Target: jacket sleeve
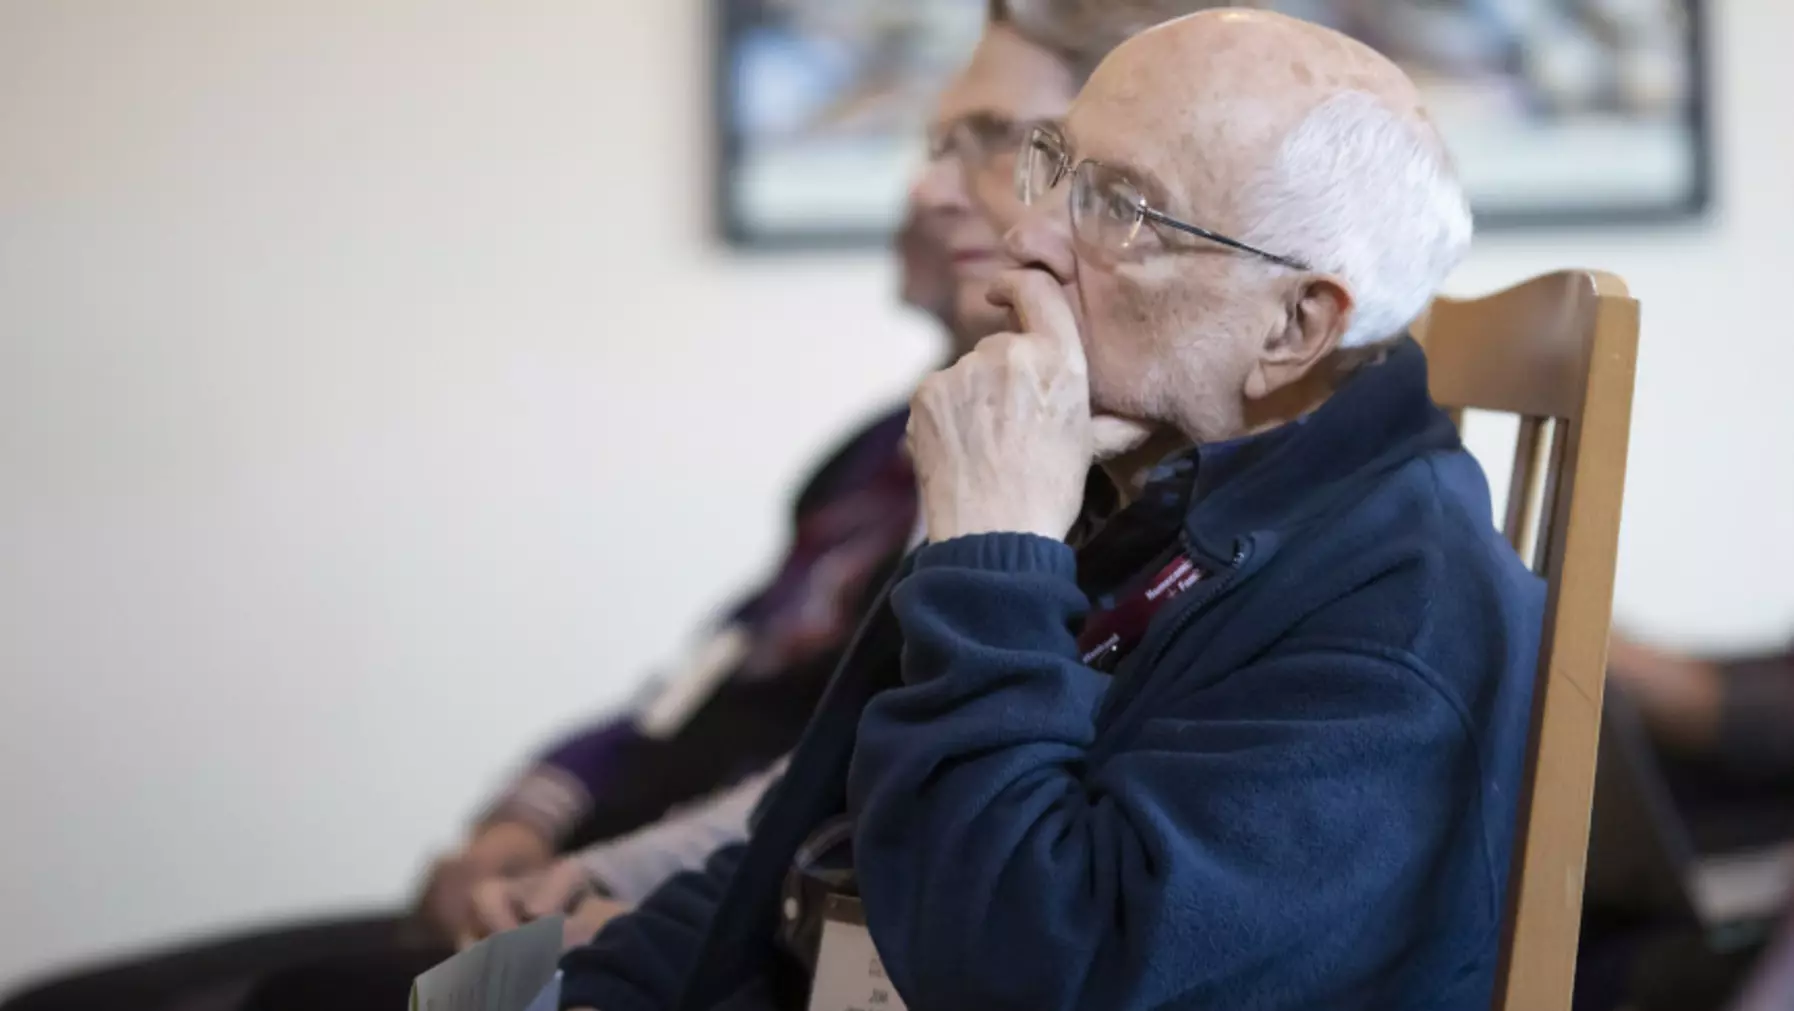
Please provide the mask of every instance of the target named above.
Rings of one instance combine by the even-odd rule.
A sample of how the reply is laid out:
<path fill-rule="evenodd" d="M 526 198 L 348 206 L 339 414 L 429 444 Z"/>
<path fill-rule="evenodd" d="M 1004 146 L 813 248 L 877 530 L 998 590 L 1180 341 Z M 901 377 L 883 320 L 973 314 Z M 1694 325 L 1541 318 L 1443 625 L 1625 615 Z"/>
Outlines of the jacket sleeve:
<path fill-rule="evenodd" d="M 562 960 L 561 1007 L 613 1011 L 666 1011 L 674 1007 L 688 980 L 711 923 L 746 845 L 738 844 L 716 851 L 701 870 L 682 873 L 670 879 L 636 910 L 609 923 L 590 944 L 567 953 Z"/>
<path fill-rule="evenodd" d="M 608 780 L 614 776 L 618 763 L 642 739 L 628 718 L 615 718 L 582 727 L 557 741 L 503 788 L 479 815 L 478 824 L 513 820 L 530 826 L 544 838 L 559 846 L 583 818 L 587 817 Z"/>
<path fill-rule="evenodd" d="M 1386 973 L 1403 959 L 1403 922 L 1421 919 L 1428 896 L 1425 869 L 1446 858 L 1446 834 L 1468 822 L 1437 806 L 1466 781 L 1481 783 L 1462 710 L 1413 664 L 1342 644 L 1286 644 L 1222 680 L 1160 707 L 1131 735 L 1132 750 L 1094 756 L 1095 718 L 1109 679 L 1080 663 L 1070 625 L 1089 605 L 1076 584 L 1074 555 L 1062 543 L 998 533 L 925 547 L 892 602 L 904 635 L 903 686 L 878 696 L 863 716 L 848 788 L 856 818 L 855 863 L 872 933 L 890 975 L 910 1007 L 1140 1010 L 1178 1001 L 1183 1006 L 1358 1007 L 1335 999 L 1357 974 Z M 1393 926 L 1370 937 L 1346 926 L 1363 923 L 1368 908 Z M 1492 871 L 1486 902 L 1498 903 Z"/>

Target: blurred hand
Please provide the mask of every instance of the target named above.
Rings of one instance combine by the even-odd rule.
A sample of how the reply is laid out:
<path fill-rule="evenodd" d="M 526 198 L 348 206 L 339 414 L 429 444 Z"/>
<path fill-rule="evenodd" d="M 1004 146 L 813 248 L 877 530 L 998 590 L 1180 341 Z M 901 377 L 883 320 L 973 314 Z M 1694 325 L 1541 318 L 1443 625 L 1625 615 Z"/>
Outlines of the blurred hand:
<path fill-rule="evenodd" d="M 517 876 L 547 867 L 555 854 L 553 843 L 536 829 L 522 822 L 500 821 L 491 823 L 476 831 L 463 852 L 463 858 L 485 874 Z"/>
<path fill-rule="evenodd" d="M 454 943 L 473 929 L 473 896 L 476 886 L 487 878 L 520 876 L 544 867 L 553 856 L 552 844 L 533 828 L 518 822 L 494 822 L 479 829 L 460 852 L 439 858 L 431 867 L 417 905 L 416 913 L 420 921 L 439 942 Z"/>
<path fill-rule="evenodd" d="M 1709 750 L 1716 744 L 1724 698 L 1724 686 L 1717 665 L 1702 660 L 1645 646 L 1616 633 L 1610 639 L 1608 668 L 1610 676 L 1625 689 L 1637 705 L 1654 737 L 1664 746 L 1686 753 L 1698 754 Z"/>
<path fill-rule="evenodd" d="M 459 947 L 465 947 L 493 934 L 513 929 L 542 917 L 565 913 L 572 914 L 582 901 L 593 896 L 593 884 L 585 869 L 576 858 L 562 858 L 544 871 L 517 877 L 491 877 L 477 883 L 471 893 L 472 916 L 468 929 L 459 940 Z"/>

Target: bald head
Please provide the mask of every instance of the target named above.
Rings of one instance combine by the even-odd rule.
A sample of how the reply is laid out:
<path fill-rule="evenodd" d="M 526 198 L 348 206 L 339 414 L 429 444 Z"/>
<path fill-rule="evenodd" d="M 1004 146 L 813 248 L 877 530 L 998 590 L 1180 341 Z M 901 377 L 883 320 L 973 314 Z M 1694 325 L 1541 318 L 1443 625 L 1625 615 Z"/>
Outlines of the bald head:
<path fill-rule="evenodd" d="M 1342 89 L 1357 89 L 1379 94 L 1394 104 L 1419 109 L 1418 93 L 1397 66 L 1371 48 L 1339 32 L 1289 16 L 1248 7 L 1222 7 L 1164 21 L 1141 33 L 1121 48 L 1133 52 L 1133 58 L 1160 65 L 1174 76 L 1203 68 L 1196 60 L 1220 73 L 1229 74 L 1240 88 L 1251 91 L 1286 90 L 1293 94 L 1323 94 Z"/>
<path fill-rule="evenodd" d="M 1340 279 L 1353 305 L 1343 346 L 1373 343 L 1397 335 L 1420 311 L 1466 250 L 1471 232 L 1470 215 L 1448 154 L 1422 104 L 1418 89 L 1399 67 L 1370 47 L 1331 29 L 1261 9 L 1221 9 L 1196 13 L 1156 26 L 1123 43 L 1097 69 L 1068 120 L 1073 134 L 1094 133 L 1087 157 L 1122 160 L 1152 174 L 1169 201 L 1200 224 L 1300 260 Z M 1109 124 L 1093 132 L 1085 124 Z"/>
<path fill-rule="evenodd" d="M 1226 7 L 1252 8 L 1262 6 L 1270 0 L 1238 0 L 1230 4 L 1223 0 L 990 0 L 991 21 L 1007 21 L 1029 39 L 1061 55 L 1077 73 L 1085 77 L 1118 45 L 1148 28 L 1196 12 Z"/>
<path fill-rule="evenodd" d="M 1224 8 L 1196 13 L 1152 27 L 1123 43 L 1098 66 L 1065 119 L 1050 158 L 1071 171 L 1068 202 L 1045 201 L 1009 235 L 1011 256 L 1058 276 L 1077 306 L 1093 375 L 1093 399 L 1111 413 L 1173 425 L 1197 440 L 1227 437 L 1313 403 L 1313 377 L 1327 375 L 1334 351 L 1372 346 L 1400 335 L 1421 311 L 1467 248 L 1472 225 L 1460 186 L 1413 83 L 1394 64 L 1366 46 L 1321 26 L 1257 9 Z"/>
<path fill-rule="evenodd" d="M 1086 93 L 1098 108 L 1132 107 L 1134 120 L 1157 128 L 1135 134 L 1143 145 L 1164 147 L 1168 160 L 1198 160 L 1206 166 L 1202 185 L 1234 190 L 1253 172 L 1272 163 L 1285 140 L 1316 110 L 1338 96 L 1351 93 L 1367 97 L 1420 134 L 1432 134 L 1415 87 L 1398 67 L 1365 45 L 1330 29 L 1275 13 L 1257 10 L 1225 9 L 1188 15 L 1147 30 L 1118 47 L 1096 72 Z"/>

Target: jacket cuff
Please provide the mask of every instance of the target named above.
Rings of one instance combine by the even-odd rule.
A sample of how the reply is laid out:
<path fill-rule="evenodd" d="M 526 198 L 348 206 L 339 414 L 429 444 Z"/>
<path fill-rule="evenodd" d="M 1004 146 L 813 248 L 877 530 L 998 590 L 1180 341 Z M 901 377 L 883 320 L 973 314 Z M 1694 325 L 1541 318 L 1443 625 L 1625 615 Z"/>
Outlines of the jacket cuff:
<path fill-rule="evenodd" d="M 506 821 L 523 823 L 557 844 L 563 841 L 584 816 L 591 804 L 591 797 L 582 783 L 572 774 L 555 766 L 544 764 L 531 769 L 512 783 L 484 812 L 477 822 L 481 826 Z"/>
<path fill-rule="evenodd" d="M 1027 533 L 988 533 L 964 536 L 920 548 L 916 554 L 914 572 L 934 568 L 972 569 L 1005 573 L 1054 575 L 1076 580 L 1076 555 L 1066 543 Z"/>

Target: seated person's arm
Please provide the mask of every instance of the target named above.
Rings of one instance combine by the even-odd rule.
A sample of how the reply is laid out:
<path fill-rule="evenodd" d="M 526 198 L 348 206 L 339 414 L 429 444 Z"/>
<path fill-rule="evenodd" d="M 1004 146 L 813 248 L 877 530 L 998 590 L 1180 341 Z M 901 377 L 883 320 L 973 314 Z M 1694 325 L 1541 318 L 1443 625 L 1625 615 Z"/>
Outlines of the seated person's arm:
<path fill-rule="evenodd" d="M 1657 742 L 1669 750 L 1690 757 L 1718 761 L 1730 771 L 1747 778 L 1794 778 L 1794 655 L 1787 653 L 1726 661 L 1710 660 L 1649 647 L 1615 634 L 1609 650 L 1609 675 L 1637 704 Z"/>
<path fill-rule="evenodd" d="M 541 754 L 491 801 L 479 821 L 480 826 L 498 823 L 512 823 L 528 826 L 547 842 L 551 855 L 589 810 L 615 772 L 618 753 L 640 737 L 628 717 L 588 725 L 564 737 Z"/>
<path fill-rule="evenodd" d="M 1794 781 L 1794 656 L 1783 653 L 1767 657 L 1726 661 L 1719 665 L 1724 687 L 1718 746 L 1720 760 L 1742 777 Z"/>
<path fill-rule="evenodd" d="M 553 845 L 532 824 L 501 818 L 481 821 L 461 850 L 441 857 L 430 866 L 415 907 L 416 924 L 437 943 L 455 943 L 472 931 L 478 919 L 475 903 L 476 892 L 484 881 L 511 877 L 543 868 L 553 856 Z"/>
<path fill-rule="evenodd" d="M 750 817 L 765 792 L 784 770 L 784 760 L 774 766 L 716 794 L 670 813 L 666 818 L 627 835 L 588 847 L 576 856 L 587 875 L 608 897 L 631 905 L 642 901 L 677 872 L 702 868 L 707 857 L 721 848 L 747 839 Z"/>
<path fill-rule="evenodd" d="M 620 739 L 634 734 L 627 722 L 613 721 L 585 727 L 560 741 L 501 791 L 475 822 L 463 847 L 433 862 L 416 904 L 417 921 L 439 942 L 457 943 L 482 935 L 481 893 L 505 890 L 493 879 L 513 879 L 546 869 L 567 834 L 591 807 L 594 785 L 608 769 L 608 759 Z"/>
<path fill-rule="evenodd" d="M 572 913 L 567 930 L 568 944 L 585 944 L 608 919 L 642 901 L 677 873 L 702 869 L 707 858 L 720 848 L 746 840 L 753 809 L 784 768 L 784 761 L 716 794 L 686 806 L 651 825 L 568 856 L 541 874 L 520 878 L 493 878 L 479 884 L 474 895 L 476 923 L 469 941 L 517 927 L 524 922 L 559 913 Z"/>
<path fill-rule="evenodd" d="M 421 921 L 442 940 L 460 943 L 509 926 L 510 916 L 492 916 L 493 909 L 512 910 L 511 892 L 534 885 L 534 875 L 545 870 L 579 824 L 603 810 L 607 821 L 631 830 L 651 821 L 672 802 L 684 798 L 652 789 L 615 789 L 623 763 L 646 764 L 650 758 L 660 760 L 662 774 L 655 782 L 678 778 L 664 773 L 678 761 L 670 745 L 650 754 L 630 717 L 588 724 L 555 742 L 497 794 L 476 821 L 462 849 L 435 862 L 418 904 Z"/>
<path fill-rule="evenodd" d="M 656 891 L 635 911 L 611 921 L 590 945 L 570 951 L 560 963 L 563 974 L 561 998 L 563 1008 L 600 1008 L 604 1011 L 659 1011 L 674 1006 L 698 956 L 711 921 L 746 846 L 737 843 L 712 855 L 702 871 L 680 873 Z"/>
<path fill-rule="evenodd" d="M 1069 626 L 1086 608 L 1069 547 L 1043 538 L 997 533 L 925 547 L 892 601 L 905 635 L 904 686 L 878 696 L 864 714 L 850 779 L 858 886 L 887 971 L 911 1007 L 1099 1008 L 1111 1011 L 1167 1005 L 1206 1006 L 1214 993 L 1255 994 L 1269 1007 L 1318 1007 L 1315 992 L 1337 993 L 1402 965 L 1406 933 L 1351 930 L 1372 906 L 1390 923 L 1414 922 L 1416 907 L 1442 899 L 1413 868 L 1436 867 L 1451 852 L 1484 853 L 1482 838 L 1445 838 L 1453 825 L 1481 825 L 1438 803 L 1476 804 L 1480 775 L 1464 715 L 1411 659 L 1346 638 L 1298 635 L 1151 716 L 1135 751 L 1093 757 L 1095 718 L 1111 680 L 1081 663 Z M 1311 952 L 1302 965 L 1327 968 L 1327 978 L 1268 978 L 1263 965 L 1289 950 Z M 1485 901 L 1495 930 L 1500 899 L 1492 870 Z"/>

